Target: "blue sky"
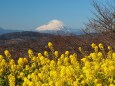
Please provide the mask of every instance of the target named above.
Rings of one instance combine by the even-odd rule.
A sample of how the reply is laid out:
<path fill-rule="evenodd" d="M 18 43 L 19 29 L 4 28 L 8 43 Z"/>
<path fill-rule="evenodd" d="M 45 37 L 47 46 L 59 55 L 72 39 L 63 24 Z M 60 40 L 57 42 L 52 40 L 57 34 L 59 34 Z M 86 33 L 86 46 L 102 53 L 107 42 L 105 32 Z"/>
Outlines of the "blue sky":
<path fill-rule="evenodd" d="M 91 12 L 93 9 L 90 2 L 92 1 L 90 0 L 0 0 L 0 27 L 2 27 L 6 29 L 10 29 L 27 30 L 31 30 L 35 29 L 35 28 L 47 23 L 52 20 L 57 19 L 61 21 L 66 25 L 73 28 L 78 28 L 83 27 L 83 23 L 88 21 L 86 19 L 93 16 Z M 98 1 L 100 0 L 96 0 Z"/>

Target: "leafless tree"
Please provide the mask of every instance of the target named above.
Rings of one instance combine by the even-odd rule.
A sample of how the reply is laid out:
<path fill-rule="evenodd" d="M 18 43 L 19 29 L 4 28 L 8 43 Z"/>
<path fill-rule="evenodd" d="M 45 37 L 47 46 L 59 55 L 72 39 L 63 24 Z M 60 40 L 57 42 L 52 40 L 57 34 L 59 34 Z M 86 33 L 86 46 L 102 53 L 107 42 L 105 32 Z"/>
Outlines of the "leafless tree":
<path fill-rule="evenodd" d="M 100 3 L 95 0 L 93 0 L 91 4 L 92 4 L 92 5 L 95 10 L 96 11 L 91 12 L 93 13 L 94 17 L 89 19 L 88 23 L 85 23 L 85 32 L 88 33 L 93 33 L 93 32 L 95 33 L 99 33 L 100 34 L 101 32 L 101 36 L 103 34 L 104 36 L 108 36 L 104 38 L 109 38 L 109 40 L 114 40 L 115 43 L 115 0 L 105 0 L 105 1 L 104 3 Z"/>
<path fill-rule="evenodd" d="M 86 29 L 88 29 L 92 31 L 100 32 L 113 31 L 115 34 L 115 1 L 113 0 L 110 4 L 109 0 L 106 4 L 101 3 L 103 4 L 100 4 L 97 2 L 93 0 L 92 4 L 95 10 L 95 12 L 92 12 L 94 16 L 94 18 L 89 19 L 89 21 L 86 25 Z"/>

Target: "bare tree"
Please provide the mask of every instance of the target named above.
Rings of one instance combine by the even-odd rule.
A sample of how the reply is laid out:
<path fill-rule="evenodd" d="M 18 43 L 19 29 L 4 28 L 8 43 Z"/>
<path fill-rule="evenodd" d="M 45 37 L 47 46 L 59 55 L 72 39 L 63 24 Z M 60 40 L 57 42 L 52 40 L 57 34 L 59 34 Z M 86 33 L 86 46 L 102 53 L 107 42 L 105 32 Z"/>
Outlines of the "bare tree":
<path fill-rule="evenodd" d="M 106 3 L 107 2 L 103 3 L 99 3 L 95 1 L 97 0 L 93 0 L 92 3 L 92 5 L 95 10 L 95 11 L 92 12 L 94 16 L 94 17 L 89 19 L 88 23 L 85 24 L 85 31 L 86 33 L 90 33 L 94 32 L 97 33 L 101 33 L 102 36 L 102 34 L 107 37 L 104 38 L 110 38 L 109 39 L 110 40 L 114 40 L 115 43 L 115 0 L 104 0 L 108 2 Z M 105 39 L 107 40 L 109 40 L 107 39 Z"/>
<path fill-rule="evenodd" d="M 95 10 L 95 12 L 92 12 L 94 16 L 94 18 L 89 19 L 89 21 L 86 25 L 86 30 L 92 32 L 90 31 L 99 32 L 113 31 L 115 34 L 115 4 L 114 0 L 113 1 L 114 3 L 111 2 L 111 4 L 108 0 L 107 4 L 99 4 L 98 2 L 94 1 L 93 0 L 92 4 Z"/>

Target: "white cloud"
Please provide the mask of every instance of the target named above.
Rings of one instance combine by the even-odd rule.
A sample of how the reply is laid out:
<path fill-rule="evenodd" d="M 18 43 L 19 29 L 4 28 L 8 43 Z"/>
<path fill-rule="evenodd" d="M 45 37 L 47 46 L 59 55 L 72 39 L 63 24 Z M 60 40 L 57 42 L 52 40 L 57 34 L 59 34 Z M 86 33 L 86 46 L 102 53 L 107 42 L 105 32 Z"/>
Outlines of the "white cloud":
<path fill-rule="evenodd" d="M 58 31 L 62 29 L 63 29 L 64 25 L 62 21 L 58 20 L 53 20 L 49 22 L 47 22 L 49 23 L 36 28 L 35 30 L 38 31 L 48 31 L 46 30 L 51 31 Z"/>

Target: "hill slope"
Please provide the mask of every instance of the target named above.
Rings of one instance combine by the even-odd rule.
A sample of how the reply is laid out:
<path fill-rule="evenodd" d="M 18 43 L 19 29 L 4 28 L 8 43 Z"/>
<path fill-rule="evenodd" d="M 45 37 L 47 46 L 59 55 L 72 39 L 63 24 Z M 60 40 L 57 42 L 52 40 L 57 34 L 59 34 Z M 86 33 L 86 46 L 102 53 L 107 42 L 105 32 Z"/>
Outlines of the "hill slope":
<path fill-rule="evenodd" d="M 35 52 L 36 56 L 38 52 L 43 52 L 44 50 L 49 51 L 50 51 L 48 47 L 47 48 L 47 44 L 50 40 L 54 45 L 55 50 L 59 50 L 59 52 L 64 53 L 64 51 L 69 50 L 71 52 L 78 52 L 78 54 L 80 54 L 78 50 L 78 47 L 83 46 L 84 46 L 84 49 L 83 50 L 87 51 L 91 51 L 91 47 L 90 44 L 93 43 L 93 42 L 99 44 L 97 43 L 101 43 L 105 44 L 110 45 L 111 43 L 113 47 L 114 42 L 113 44 L 109 39 L 109 44 L 105 41 L 105 36 L 99 35 L 96 34 L 92 36 L 88 35 L 72 36 L 73 35 L 68 36 L 56 35 L 47 34 L 35 32 L 25 31 L 27 32 L 18 32 L 12 33 L 1 35 L 0 36 L 0 54 L 3 54 L 5 49 L 8 49 L 11 53 L 14 59 L 15 58 L 22 57 L 26 56 L 27 58 L 27 53 L 28 49 L 32 49 Z"/>

